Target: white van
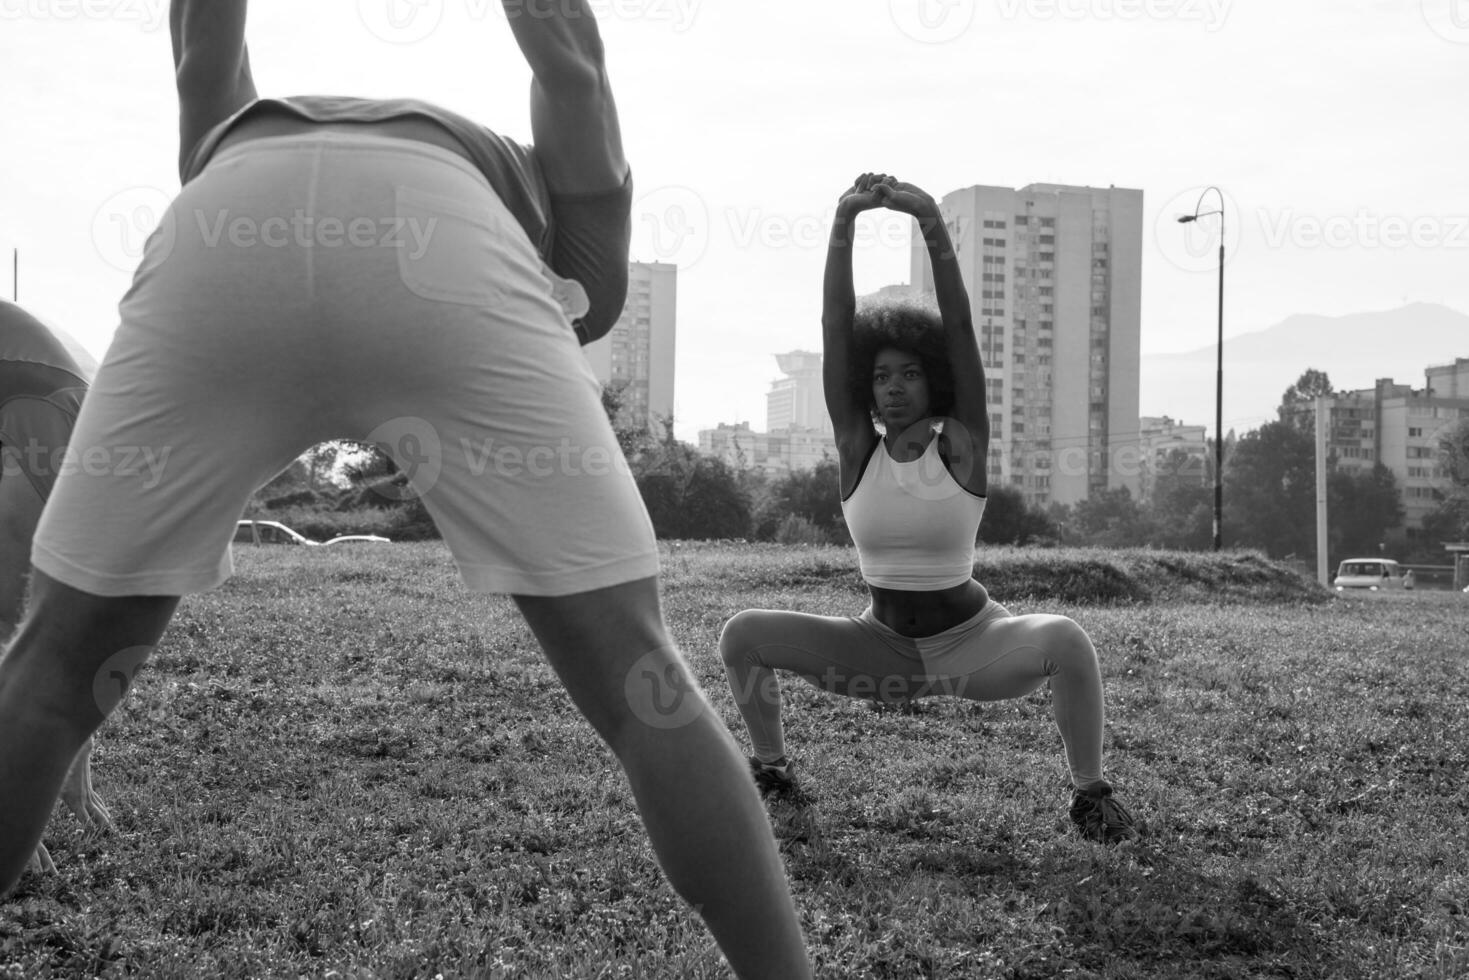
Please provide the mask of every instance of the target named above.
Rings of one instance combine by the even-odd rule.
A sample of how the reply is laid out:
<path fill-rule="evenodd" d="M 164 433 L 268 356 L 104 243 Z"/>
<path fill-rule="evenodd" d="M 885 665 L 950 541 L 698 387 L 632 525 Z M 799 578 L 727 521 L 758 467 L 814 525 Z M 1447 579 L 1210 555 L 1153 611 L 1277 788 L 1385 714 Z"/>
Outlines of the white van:
<path fill-rule="evenodd" d="M 1411 571 L 1405 571 L 1395 560 L 1375 558 L 1356 558 L 1341 561 L 1333 584 L 1338 591 L 1350 588 L 1365 588 L 1371 590 L 1413 589 L 1413 577 Z"/>

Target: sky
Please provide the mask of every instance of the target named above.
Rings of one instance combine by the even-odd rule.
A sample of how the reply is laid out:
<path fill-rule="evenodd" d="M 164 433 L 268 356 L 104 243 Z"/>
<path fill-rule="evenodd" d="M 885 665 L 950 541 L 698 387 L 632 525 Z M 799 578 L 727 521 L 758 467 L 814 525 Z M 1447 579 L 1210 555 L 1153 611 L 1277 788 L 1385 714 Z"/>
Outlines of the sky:
<path fill-rule="evenodd" d="M 1463 119 L 1469 71 L 1469 0 L 626 0 L 595 0 L 636 187 L 633 258 L 679 265 L 675 432 L 686 441 L 720 422 L 748 421 L 759 430 L 778 351 L 820 349 L 820 291 L 827 229 L 836 199 L 861 171 L 885 171 L 939 196 L 975 184 L 1018 187 L 1037 182 L 1140 188 L 1145 193 L 1141 341 L 1143 354 L 1190 350 L 1215 343 L 1218 218 L 1183 227 L 1174 217 L 1201 207 L 1226 211 L 1226 337 L 1263 329 L 1295 313 L 1342 315 L 1426 300 L 1469 312 L 1469 128 Z M 165 0 L 0 0 L 0 286 L 11 296 L 10 253 L 19 249 L 19 302 L 102 356 L 145 237 L 178 190 L 176 112 Z M 338 94 L 428 98 L 528 143 L 528 73 L 495 0 L 252 0 L 248 39 L 261 95 Z M 853 260 L 858 293 L 909 280 L 908 219 L 874 211 Z M 1144 416 L 1170 412 L 1145 385 L 1140 406 Z M 1469 354 L 1425 350 L 1424 364 Z M 516 0 L 543 8 L 566 0 Z"/>

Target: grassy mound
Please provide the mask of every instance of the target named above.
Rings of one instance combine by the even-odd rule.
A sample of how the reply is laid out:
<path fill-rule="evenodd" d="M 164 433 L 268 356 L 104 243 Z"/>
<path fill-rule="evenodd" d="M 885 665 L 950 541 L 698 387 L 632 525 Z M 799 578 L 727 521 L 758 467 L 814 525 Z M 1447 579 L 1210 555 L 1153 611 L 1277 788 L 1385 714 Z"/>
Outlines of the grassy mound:
<path fill-rule="evenodd" d="M 1333 595 L 1289 566 L 1254 551 L 1205 553 L 1136 549 L 1071 549 L 981 548 L 974 574 L 1000 601 L 1039 600 L 1098 605 L 1188 602 L 1223 603 L 1324 603 Z M 865 593 L 855 550 L 836 547 L 710 542 L 665 542 L 666 585 L 684 579 L 725 582 L 735 587 L 757 585 L 779 589 L 820 585 Z"/>

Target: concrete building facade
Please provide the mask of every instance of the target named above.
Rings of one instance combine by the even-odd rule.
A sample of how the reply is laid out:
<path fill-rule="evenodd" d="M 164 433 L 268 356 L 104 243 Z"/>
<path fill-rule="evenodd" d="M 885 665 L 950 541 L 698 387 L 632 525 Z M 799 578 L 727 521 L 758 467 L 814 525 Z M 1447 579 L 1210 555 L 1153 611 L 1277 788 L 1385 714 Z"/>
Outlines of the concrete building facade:
<path fill-rule="evenodd" d="M 987 380 L 991 409 L 990 479 L 1017 487 L 1031 505 L 1074 504 L 1096 491 L 1125 486 L 1137 497 L 1141 489 L 1142 464 L 1139 437 L 1140 337 L 1143 191 L 1034 183 L 1019 189 L 977 185 L 947 194 L 940 203 L 968 290 Z M 932 295 L 933 281 L 925 243 L 914 227 L 910 281 L 922 292 Z"/>
<path fill-rule="evenodd" d="M 645 422 L 655 434 L 663 434 L 661 420 L 673 417 L 675 398 L 675 376 L 677 268 L 674 264 L 632 262 L 629 269 L 629 288 L 622 315 L 606 336 L 582 349 L 597 378 L 604 384 L 623 389 L 623 405 L 630 418 Z"/>

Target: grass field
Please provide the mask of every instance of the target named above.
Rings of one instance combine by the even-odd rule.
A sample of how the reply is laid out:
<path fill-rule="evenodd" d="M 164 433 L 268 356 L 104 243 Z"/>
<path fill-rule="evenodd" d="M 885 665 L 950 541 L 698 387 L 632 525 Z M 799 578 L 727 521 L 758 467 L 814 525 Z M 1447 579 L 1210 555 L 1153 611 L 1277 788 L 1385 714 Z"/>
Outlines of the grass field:
<path fill-rule="evenodd" d="M 1070 613 L 1098 642 L 1107 686 L 1109 776 L 1150 832 L 1142 842 L 1104 850 L 1066 831 L 1066 773 L 1046 694 L 994 705 L 934 699 L 906 715 L 787 683 L 788 742 L 820 800 L 808 825 L 779 821 L 787 867 L 819 976 L 827 978 L 1469 977 L 1469 596 L 1444 592 L 1330 596 L 1254 556 L 985 551 L 980 576 L 1013 611 Z M 64 812 L 47 834 L 60 874 L 28 877 L 0 911 L 0 977 L 711 978 L 728 975 L 707 933 L 661 880 L 617 765 L 571 707 L 508 600 L 465 593 L 439 543 L 350 550 L 238 547 L 236 577 L 218 592 L 186 599 L 155 659 L 97 741 L 96 777 L 121 833 L 91 838 Z M 719 626 L 738 609 L 759 606 L 855 615 L 865 602 L 852 551 L 754 546 L 678 546 L 665 551 L 664 610 L 701 683 L 745 747 L 715 647 Z"/>

